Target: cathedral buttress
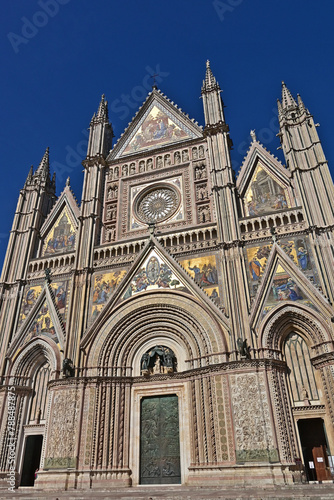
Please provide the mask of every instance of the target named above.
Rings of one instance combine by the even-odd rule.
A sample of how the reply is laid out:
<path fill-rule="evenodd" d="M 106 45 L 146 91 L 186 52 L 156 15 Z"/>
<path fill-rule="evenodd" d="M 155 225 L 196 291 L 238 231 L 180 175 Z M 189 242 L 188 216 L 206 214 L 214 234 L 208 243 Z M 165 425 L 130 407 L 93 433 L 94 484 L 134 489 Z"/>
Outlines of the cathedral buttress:
<path fill-rule="evenodd" d="M 240 234 L 236 196 L 235 178 L 231 163 L 230 152 L 232 145 L 228 125 L 226 124 L 223 110 L 224 106 L 220 95 L 221 89 L 211 70 L 209 60 L 206 64 L 206 73 L 202 88 L 202 93 L 205 121 L 204 135 L 206 136 L 210 166 L 210 170 L 213 194 L 217 216 L 217 224 L 219 237 L 222 247 L 222 264 L 225 282 L 228 287 L 226 295 L 227 310 L 232 322 L 234 335 L 234 344 L 240 338 L 251 340 L 248 319 L 248 302 L 246 282 L 246 272 L 242 249 L 240 245 Z M 236 345 L 231 345 L 233 350 Z"/>
<path fill-rule="evenodd" d="M 75 360 L 77 365 L 79 359 L 78 346 L 82 333 L 86 327 L 87 320 L 85 312 L 88 308 L 88 304 L 90 288 L 90 278 L 93 268 L 93 255 L 95 245 L 99 244 L 99 239 L 102 227 L 101 217 L 102 209 L 105 169 L 107 165 L 106 158 L 112 146 L 113 130 L 108 118 L 108 105 L 103 94 L 97 113 L 93 115 L 90 125 L 90 132 L 87 152 L 87 156 L 83 163 L 85 170 L 81 204 L 81 213 L 79 218 L 78 243 L 76 258 L 76 266 L 77 272 L 75 280 L 75 291 L 72 297 L 72 303 L 76 314 L 72 316 L 70 328 L 72 334 L 67 347 L 67 357 Z"/>
<path fill-rule="evenodd" d="M 17 318 L 17 312 L 20 306 L 28 268 L 29 260 L 34 257 L 39 241 L 39 232 L 56 199 L 55 192 L 55 174 L 51 180 L 49 165 L 49 149 L 47 148 L 35 173 L 31 167 L 23 188 L 20 192 L 11 230 L 0 283 L 2 289 L 0 305 L 0 331 L 4 332 L 3 341 L 1 347 L 1 373 L 3 373 L 5 352 L 15 330 Z"/>
<path fill-rule="evenodd" d="M 299 94 L 296 101 L 283 81 L 282 84 L 282 101 L 278 101 L 280 131 L 278 135 L 280 139 L 287 166 L 291 173 L 298 201 L 303 207 L 306 220 L 309 227 L 310 240 L 312 244 L 314 253 L 321 273 L 321 279 L 325 293 L 334 303 L 334 241 L 333 237 L 334 217 L 334 209 L 332 201 L 334 196 L 334 188 L 327 163 L 317 131 L 318 124 L 314 123 L 313 117 L 305 106 Z"/>

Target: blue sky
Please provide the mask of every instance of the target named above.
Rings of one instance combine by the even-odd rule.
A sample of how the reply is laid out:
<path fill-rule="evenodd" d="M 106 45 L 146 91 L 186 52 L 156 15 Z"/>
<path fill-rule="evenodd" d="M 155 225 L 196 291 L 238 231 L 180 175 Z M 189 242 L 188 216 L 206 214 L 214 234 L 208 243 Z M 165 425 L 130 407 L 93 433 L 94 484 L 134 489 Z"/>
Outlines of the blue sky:
<path fill-rule="evenodd" d="M 152 81 L 149 76 L 154 72 L 159 73 L 157 84 L 162 91 L 200 124 L 204 123 L 200 94 L 206 59 L 210 59 L 212 69 L 223 90 L 226 118 L 234 145 L 232 153 L 233 164 L 237 171 L 247 150 L 250 129 L 255 128 L 259 139 L 283 161 L 277 140 L 276 99 L 281 95 L 281 80 L 285 81 L 293 94 L 300 93 L 305 103 L 321 126 L 318 130 L 329 164 L 334 166 L 334 149 L 332 145 L 334 100 L 332 85 L 334 69 L 332 63 L 334 50 L 333 23 L 334 5 L 333 1 L 289 0 L 272 1 L 264 0 L 125 0 L 121 2 L 105 0 L 16 0 L 4 4 L 0 21 L 0 48 L 2 73 L 0 99 L 0 109 L 2 129 L 0 144 L 2 165 L 0 191 L 0 264 L 4 257 L 19 191 L 23 186 L 31 164 L 36 168 L 45 150 L 49 145 L 51 168 L 57 172 L 57 195 L 61 192 L 69 174 L 74 192 L 80 201 L 83 176 L 81 162 L 84 158 L 89 123 L 103 92 L 109 102 L 109 113 L 117 139 L 142 103 Z"/>

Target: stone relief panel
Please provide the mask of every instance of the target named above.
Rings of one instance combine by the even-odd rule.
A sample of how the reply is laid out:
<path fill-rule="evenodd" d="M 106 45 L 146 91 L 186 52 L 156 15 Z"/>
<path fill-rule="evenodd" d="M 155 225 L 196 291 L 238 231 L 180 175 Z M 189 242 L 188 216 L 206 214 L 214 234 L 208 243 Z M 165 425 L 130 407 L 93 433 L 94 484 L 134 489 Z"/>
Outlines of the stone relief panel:
<path fill-rule="evenodd" d="M 74 250 L 75 246 L 76 228 L 72 222 L 68 212 L 67 208 L 65 207 L 55 223 L 52 228 L 44 239 L 42 247 L 42 256 L 47 256 L 55 254 L 58 254 Z"/>
<path fill-rule="evenodd" d="M 77 438 L 78 428 L 78 420 L 80 399 L 79 390 L 67 388 L 54 391 L 50 420 L 48 440 L 47 444 L 46 457 L 44 463 L 44 469 L 71 468 L 76 467 L 75 446 Z"/>
<path fill-rule="evenodd" d="M 278 452 L 275 445 L 272 429 L 270 413 L 264 375 L 263 373 L 248 373 L 246 374 L 238 374 L 230 376 L 231 394 L 234 422 L 234 430 L 236 445 L 236 458 L 237 462 L 250 462 L 254 461 L 275 462 L 279 462 Z"/>
<path fill-rule="evenodd" d="M 246 195 L 244 200 L 245 206 L 245 216 L 255 216 L 268 214 L 277 211 L 281 211 L 287 208 L 291 208 L 291 205 L 287 189 L 285 188 L 283 184 L 276 179 L 260 164 L 259 164 L 256 169 L 251 182 L 246 192 Z"/>

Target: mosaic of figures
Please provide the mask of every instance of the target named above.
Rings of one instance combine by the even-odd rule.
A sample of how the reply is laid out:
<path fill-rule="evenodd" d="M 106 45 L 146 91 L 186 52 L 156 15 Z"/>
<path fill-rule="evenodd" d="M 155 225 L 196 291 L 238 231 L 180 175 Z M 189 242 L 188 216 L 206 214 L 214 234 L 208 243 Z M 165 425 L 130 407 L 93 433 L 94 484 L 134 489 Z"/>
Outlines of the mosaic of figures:
<path fill-rule="evenodd" d="M 67 305 L 67 301 L 69 290 L 69 281 L 67 280 L 57 282 L 52 282 L 51 285 L 54 295 L 57 308 L 61 316 L 63 321 L 64 327 L 66 327 Z M 26 287 L 23 298 L 21 308 L 18 327 L 20 327 L 23 322 L 29 314 L 42 290 L 42 285 L 35 285 Z"/>
<path fill-rule="evenodd" d="M 185 270 L 193 277 L 196 283 L 204 289 L 211 299 L 215 300 L 215 303 L 220 304 L 220 299 L 218 281 L 218 275 L 215 255 L 205 255 L 205 256 L 194 258 L 181 260 L 180 263 Z"/>
<path fill-rule="evenodd" d="M 75 245 L 75 241 L 76 231 L 75 227 L 71 221 L 68 212 L 66 208 L 62 212 L 54 225 L 46 237 L 43 244 L 42 256 L 47 256 L 59 253 L 61 253 L 74 250 Z"/>
<path fill-rule="evenodd" d="M 318 283 L 318 277 L 316 272 L 312 254 L 308 243 L 307 236 L 301 236 L 303 237 L 286 238 L 279 240 L 278 244 L 298 267 L 310 280 L 312 282 Z M 265 244 L 249 247 L 246 248 L 246 256 L 248 267 L 248 273 L 251 295 L 255 296 L 258 286 L 258 282 L 264 271 L 266 266 L 268 257 L 272 247 L 272 243 L 265 243 Z"/>
<path fill-rule="evenodd" d="M 127 272 L 127 270 L 123 269 L 119 269 L 110 272 L 101 274 L 95 275 L 94 279 L 94 283 L 92 292 L 91 307 L 91 320 L 95 319 L 101 311 Z"/>
<path fill-rule="evenodd" d="M 283 301 L 290 301 L 302 303 L 312 308 L 316 309 L 314 305 L 300 288 L 296 282 L 285 270 L 281 265 L 278 265 L 276 271 L 265 305 L 263 309 L 262 316 L 263 317 L 273 308 Z"/>
<path fill-rule="evenodd" d="M 125 148 L 122 154 L 127 154 L 140 151 L 146 149 L 152 149 L 158 146 L 184 139 L 190 138 L 190 135 L 178 125 L 176 123 L 172 118 L 162 111 L 156 106 L 153 107 L 143 122 L 135 135 Z"/>
<path fill-rule="evenodd" d="M 152 252 L 136 275 L 134 277 L 131 283 L 122 298 L 126 299 L 141 292 L 148 290 L 169 289 L 177 289 L 183 291 L 187 291 L 186 287 L 180 282 L 179 278 L 175 276 L 169 266 L 154 252 Z"/>
<path fill-rule="evenodd" d="M 259 165 L 256 170 L 251 183 L 246 193 L 246 199 L 245 208 L 246 216 L 254 216 L 267 214 L 276 211 L 280 211 L 291 207 L 286 189 L 276 180 L 260 165 Z"/>
<path fill-rule="evenodd" d="M 45 301 L 42 306 L 37 315 L 30 326 L 27 334 L 24 339 L 23 344 L 25 344 L 35 337 L 40 336 L 44 336 L 49 338 L 55 342 L 59 345 L 59 340 L 52 321 L 50 314 L 49 308 L 47 302 Z"/>

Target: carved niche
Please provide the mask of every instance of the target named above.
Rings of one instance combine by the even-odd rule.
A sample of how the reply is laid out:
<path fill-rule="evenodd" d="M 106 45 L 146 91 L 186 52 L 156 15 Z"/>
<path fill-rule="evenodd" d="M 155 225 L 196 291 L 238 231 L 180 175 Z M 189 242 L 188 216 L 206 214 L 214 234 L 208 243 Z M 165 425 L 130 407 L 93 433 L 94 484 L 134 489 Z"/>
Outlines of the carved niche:
<path fill-rule="evenodd" d="M 169 347 L 161 346 L 155 346 L 145 353 L 143 355 L 141 359 L 141 375 L 150 375 L 172 373 L 176 371 L 177 361 L 174 353 Z"/>

